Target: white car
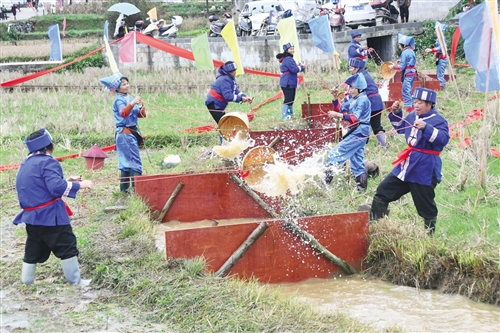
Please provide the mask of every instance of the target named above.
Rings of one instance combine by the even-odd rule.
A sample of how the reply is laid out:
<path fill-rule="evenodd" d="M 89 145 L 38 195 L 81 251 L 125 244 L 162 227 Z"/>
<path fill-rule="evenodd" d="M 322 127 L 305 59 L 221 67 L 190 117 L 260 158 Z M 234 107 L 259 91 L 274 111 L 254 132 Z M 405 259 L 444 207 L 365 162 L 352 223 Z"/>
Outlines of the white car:
<path fill-rule="evenodd" d="M 345 10 L 344 16 L 346 25 L 356 30 L 360 25 L 365 26 L 376 26 L 376 15 L 375 11 L 371 6 L 372 0 L 341 0 L 340 3 Z"/>
<path fill-rule="evenodd" d="M 256 35 L 260 28 L 262 23 L 265 19 L 269 17 L 269 13 L 273 10 L 275 15 L 282 13 L 284 9 L 280 1 L 253 1 L 245 4 L 239 15 L 239 22 L 245 20 L 246 15 L 251 21 L 251 25 L 252 35 Z"/>

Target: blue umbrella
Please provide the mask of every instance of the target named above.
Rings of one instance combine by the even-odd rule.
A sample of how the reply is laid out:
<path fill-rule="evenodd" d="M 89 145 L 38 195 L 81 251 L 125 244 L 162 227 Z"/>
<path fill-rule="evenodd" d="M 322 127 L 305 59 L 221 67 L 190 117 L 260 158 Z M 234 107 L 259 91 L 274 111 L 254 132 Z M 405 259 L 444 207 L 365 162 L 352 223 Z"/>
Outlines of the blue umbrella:
<path fill-rule="evenodd" d="M 108 10 L 109 11 L 113 11 L 117 12 L 122 13 L 125 15 L 129 16 L 140 12 L 140 10 L 134 5 L 130 3 L 122 2 L 121 2 L 111 6 Z"/>

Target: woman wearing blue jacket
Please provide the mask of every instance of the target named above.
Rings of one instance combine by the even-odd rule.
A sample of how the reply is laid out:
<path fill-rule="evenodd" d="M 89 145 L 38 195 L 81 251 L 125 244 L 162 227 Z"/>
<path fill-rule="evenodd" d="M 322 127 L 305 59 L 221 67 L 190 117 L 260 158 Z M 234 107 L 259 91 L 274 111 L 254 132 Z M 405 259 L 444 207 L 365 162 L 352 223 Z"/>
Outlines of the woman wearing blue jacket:
<path fill-rule="evenodd" d="M 293 58 L 295 49 L 293 44 L 290 42 L 283 45 L 284 52 L 276 55 L 276 57 L 280 63 L 280 72 L 282 73 L 280 79 L 280 86 L 284 95 L 284 101 L 282 107 L 282 120 L 290 120 L 293 116 L 293 104 L 295 99 L 296 89 L 298 85 L 298 72 L 305 72 L 305 66 L 300 63 L 298 65 Z"/>

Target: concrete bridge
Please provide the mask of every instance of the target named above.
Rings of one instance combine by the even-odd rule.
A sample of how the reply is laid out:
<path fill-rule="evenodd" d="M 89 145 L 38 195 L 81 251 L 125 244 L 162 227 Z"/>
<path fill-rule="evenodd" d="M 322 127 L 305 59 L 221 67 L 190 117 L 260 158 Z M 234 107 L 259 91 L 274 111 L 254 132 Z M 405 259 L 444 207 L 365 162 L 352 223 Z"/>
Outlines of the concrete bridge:
<path fill-rule="evenodd" d="M 422 22 L 414 22 L 402 24 L 391 24 L 357 29 L 362 33 L 362 43 L 374 48 L 383 61 L 393 60 L 396 56 L 397 46 L 397 33 L 409 34 L 414 36 L 423 33 Z M 243 67 L 254 69 L 260 69 L 277 64 L 275 55 L 282 51 L 279 42 L 279 36 L 264 36 L 260 37 L 239 37 L 238 42 Z M 155 49 L 143 44 L 137 44 L 137 63 L 120 63 L 118 55 L 119 43 L 110 46 L 120 68 L 131 68 L 154 71 L 166 68 L 195 66 L 194 62 Z M 308 65 L 316 65 L 331 64 L 332 55 L 326 53 L 314 46 L 311 34 L 300 34 L 299 41 L 302 62 Z M 212 59 L 223 61 L 233 60 L 231 51 L 222 37 L 209 38 L 209 43 Z M 333 33 L 335 49 L 340 53 L 342 59 L 347 59 L 347 47 L 351 41 L 350 30 Z M 191 36 L 186 38 L 164 39 L 164 41 L 191 51 Z"/>

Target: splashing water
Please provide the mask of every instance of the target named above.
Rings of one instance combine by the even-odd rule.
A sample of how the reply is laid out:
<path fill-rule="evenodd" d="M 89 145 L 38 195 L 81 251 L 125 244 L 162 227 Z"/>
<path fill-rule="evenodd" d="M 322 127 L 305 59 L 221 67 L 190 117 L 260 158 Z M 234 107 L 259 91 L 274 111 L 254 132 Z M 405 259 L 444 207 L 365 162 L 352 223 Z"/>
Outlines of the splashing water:
<path fill-rule="evenodd" d="M 222 145 L 213 147 L 213 151 L 222 158 L 229 159 L 234 159 L 240 155 L 246 148 L 254 146 L 254 140 L 249 138 L 242 131 L 238 131 L 234 139 L 229 142 L 223 141 Z"/>
<path fill-rule="evenodd" d="M 383 81 L 381 86 L 379 90 L 379 93 L 383 101 L 388 101 L 389 91 L 389 81 L 390 81 L 389 79 Z"/>
<path fill-rule="evenodd" d="M 266 173 L 262 180 L 258 183 L 251 186 L 251 188 L 266 195 L 271 197 L 284 196 L 289 192 L 291 195 L 295 195 L 299 193 L 304 189 L 307 182 L 313 182 L 314 176 L 318 176 L 323 177 L 325 169 L 323 160 L 324 158 L 324 154 L 316 154 L 311 157 L 306 159 L 301 163 L 295 166 L 290 166 L 285 162 L 281 160 L 275 154 L 274 159 L 275 164 L 266 164 L 263 169 Z"/>

